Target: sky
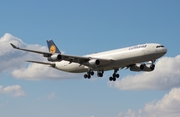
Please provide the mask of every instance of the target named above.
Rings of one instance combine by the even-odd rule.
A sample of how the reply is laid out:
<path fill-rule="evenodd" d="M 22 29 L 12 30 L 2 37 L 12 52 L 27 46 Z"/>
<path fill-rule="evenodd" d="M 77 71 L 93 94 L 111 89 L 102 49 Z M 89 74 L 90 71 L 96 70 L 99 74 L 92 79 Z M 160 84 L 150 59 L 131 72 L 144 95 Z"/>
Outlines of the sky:
<path fill-rule="evenodd" d="M 48 116 L 57 117 L 61 116 L 66 117 L 161 117 L 180 117 L 180 56 L 179 52 L 180 34 L 180 0 L 171 0 L 115 0 L 111 1 L 105 0 L 68 0 L 64 1 L 56 0 L 41 0 L 37 1 L 33 0 L 29 1 L 19 0 L 14 1 L 4 0 L 0 4 L 0 94 L 0 117 L 50 117 Z M 112 75 L 113 71 L 106 71 L 103 78 L 99 78 L 95 75 L 89 80 L 83 78 L 84 74 L 75 74 L 59 71 L 46 66 L 35 64 L 31 64 L 24 62 L 27 60 L 40 60 L 45 61 L 46 59 L 40 55 L 14 50 L 10 45 L 11 42 L 21 47 L 43 51 L 48 51 L 46 44 L 47 39 L 53 39 L 60 50 L 64 53 L 75 55 L 83 55 L 130 46 L 138 44 L 149 43 L 159 43 L 164 45 L 168 50 L 167 54 L 156 61 L 156 67 L 154 71 L 149 73 L 141 72 L 132 72 L 129 70 L 123 69 L 119 71 L 120 77 L 116 82 L 110 82 L 108 77 Z"/>

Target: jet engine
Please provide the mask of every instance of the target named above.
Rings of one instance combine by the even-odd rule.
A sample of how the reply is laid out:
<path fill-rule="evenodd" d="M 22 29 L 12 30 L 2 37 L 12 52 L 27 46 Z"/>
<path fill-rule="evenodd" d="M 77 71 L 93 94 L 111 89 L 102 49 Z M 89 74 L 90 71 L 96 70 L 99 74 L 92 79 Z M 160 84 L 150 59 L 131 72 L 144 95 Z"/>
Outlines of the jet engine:
<path fill-rule="evenodd" d="M 49 58 L 48 56 L 48 61 L 56 62 L 57 61 L 61 61 L 62 59 L 62 58 L 61 54 L 55 54 L 51 55 Z"/>
<path fill-rule="evenodd" d="M 155 69 L 155 65 L 150 63 L 146 64 L 145 65 L 145 66 L 143 70 L 144 71 L 153 71 Z"/>
<path fill-rule="evenodd" d="M 90 60 L 86 63 L 86 64 L 94 67 L 100 65 L 100 60 L 96 59 L 92 59 Z"/>
<path fill-rule="evenodd" d="M 135 64 L 129 68 L 131 69 L 129 70 L 134 71 L 142 71 L 144 69 L 145 65 L 146 64 Z"/>
<path fill-rule="evenodd" d="M 155 65 L 151 63 L 146 63 L 148 64 L 136 64 L 130 67 L 130 70 L 133 71 L 148 71 L 146 72 L 150 71 L 153 71 L 155 69 Z"/>

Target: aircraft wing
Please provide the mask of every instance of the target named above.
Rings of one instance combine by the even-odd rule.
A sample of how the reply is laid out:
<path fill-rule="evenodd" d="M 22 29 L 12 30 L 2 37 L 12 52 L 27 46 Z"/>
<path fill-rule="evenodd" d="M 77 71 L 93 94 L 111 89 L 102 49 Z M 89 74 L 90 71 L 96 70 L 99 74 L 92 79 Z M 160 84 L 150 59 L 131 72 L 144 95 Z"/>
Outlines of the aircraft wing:
<path fill-rule="evenodd" d="M 54 53 L 57 54 L 59 54 L 61 58 L 61 60 L 68 61 L 70 62 L 68 63 L 76 62 L 74 63 L 79 63 L 80 65 L 84 65 L 89 66 L 88 62 L 92 60 L 94 60 L 94 63 L 96 59 L 97 60 L 101 63 L 101 65 L 107 64 L 113 61 L 112 59 L 107 59 L 99 58 L 84 56 L 76 56 L 63 54 L 59 53 Z M 10 43 L 13 48 L 15 49 L 31 52 L 41 54 L 45 57 L 50 57 L 55 54 L 52 53 L 48 52 L 37 51 L 35 50 L 26 49 L 18 47 L 11 43 Z M 32 61 L 27 61 L 30 62 L 42 64 L 44 64 L 53 65 L 51 64 L 42 62 Z M 53 61 L 51 62 L 55 62 L 57 61 Z"/>
<path fill-rule="evenodd" d="M 115 60 L 110 59 L 106 59 L 93 57 L 83 56 L 74 56 L 70 55 L 62 54 L 62 60 L 69 61 L 71 64 L 73 62 L 78 63 L 83 65 L 87 65 L 87 66 L 89 65 L 85 64 L 91 60 L 99 60 L 101 64 L 102 65 L 107 64 Z"/>
<path fill-rule="evenodd" d="M 47 52 L 38 51 L 34 50 L 26 49 L 18 47 L 11 43 L 10 43 L 13 48 L 16 49 L 17 49 L 30 52 L 41 54 L 45 57 L 50 57 L 52 54 L 53 53 Z"/>

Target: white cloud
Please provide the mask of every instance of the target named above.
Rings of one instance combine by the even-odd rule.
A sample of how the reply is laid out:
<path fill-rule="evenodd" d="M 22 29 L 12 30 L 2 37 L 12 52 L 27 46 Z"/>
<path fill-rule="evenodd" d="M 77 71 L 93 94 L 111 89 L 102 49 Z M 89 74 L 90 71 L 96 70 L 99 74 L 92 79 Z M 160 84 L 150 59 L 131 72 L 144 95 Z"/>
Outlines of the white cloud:
<path fill-rule="evenodd" d="M 32 45 L 28 45 L 26 44 L 20 39 L 11 35 L 12 34 L 7 33 L 2 37 L 0 39 L 0 58 L 1 64 L 0 69 L 0 73 L 6 71 L 11 73 L 13 77 L 17 78 L 18 79 L 35 80 L 44 79 L 62 79 L 75 77 L 78 75 L 63 72 L 56 70 L 45 65 L 33 64 L 29 64 L 24 61 L 29 60 L 47 61 L 46 60 L 46 58 L 42 57 L 42 55 L 32 53 L 28 52 L 20 51 L 12 48 L 10 44 L 11 43 L 21 47 L 26 48 L 42 51 L 48 51 L 47 47 L 38 45 L 36 44 Z"/>
<path fill-rule="evenodd" d="M 162 90 L 171 89 L 171 88 L 180 86 L 180 55 L 179 55 L 175 57 L 164 57 L 160 59 L 157 61 L 155 70 L 151 72 L 142 72 L 137 74 L 133 76 L 132 75 L 121 78 L 123 79 L 118 80 L 115 82 L 109 82 L 110 86 L 112 86 L 121 90 L 133 90 L 150 89 L 155 89 Z"/>
<path fill-rule="evenodd" d="M 3 88 L 3 86 L 0 86 L 0 94 L 9 94 L 13 96 L 14 97 L 16 97 L 25 96 L 25 92 L 23 90 L 21 86 L 17 85 L 11 85 L 13 86 L 8 86 Z"/>
<path fill-rule="evenodd" d="M 13 49 L 11 45 L 9 44 L 12 43 L 18 46 L 27 48 L 31 48 L 40 50 L 45 51 L 47 50 L 47 48 L 39 45 L 28 45 L 22 42 L 22 40 L 21 40 L 16 37 L 15 37 L 8 33 L 7 33 L 2 37 L 0 39 L 0 62 L 1 60 L 0 72 L 1 72 L 11 69 L 20 68 L 25 65 L 25 62 L 24 62 L 27 58 L 31 59 L 35 58 L 33 59 L 40 59 L 41 56 L 39 55 L 34 55 L 34 54 L 21 51 L 20 51 Z"/>
<path fill-rule="evenodd" d="M 47 99 L 51 100 L 52 99 L 56 99 L 57 97 L 55 93 L 56 92 L 53 92 L 47 96 Z"/>
<path fill-rule="evenodd" d="M 51 68 L 50 67 L 38 64 L 29 64 L 28 67 L 21 68 L 19 69 L 15 69 L 12 73 L 13 76 L 18 79 L 36 80 L 45 79 L 65 79 L 69 77 L 70 79 L 70 76 L 73 76 L 73 74 L 67 73 Z"/>
<path fill-rule="evenodd" d="M 160 100 L 156 102 L 154 101 L 146 104 L 143 109 L 139 109 L 138 111 L 133 111 L 130 109 L 125 113 L 123 114 L 121 111 L 120 114 L 116 117 L 179 117 L 180 115 L 180 88 L 174 88 Z"/>
<path fill-rule="evenodd" d="M 178 115 L 180 116 L 180 88 L 174 88 L 169 92 L 171 93 L 164 95 L 166 96 L 162 97 L 164 98 L 155 103 L 154 102 L 146 104 L 145 108 L 144 109 L 145 113 L 146 111 L 147 113 L 152 115 L 153 114 L 155 116 L 159 116 L 161 115 L 168 116 L 168 115 L 172 117 L 174 116 L 174 117 Z"/>

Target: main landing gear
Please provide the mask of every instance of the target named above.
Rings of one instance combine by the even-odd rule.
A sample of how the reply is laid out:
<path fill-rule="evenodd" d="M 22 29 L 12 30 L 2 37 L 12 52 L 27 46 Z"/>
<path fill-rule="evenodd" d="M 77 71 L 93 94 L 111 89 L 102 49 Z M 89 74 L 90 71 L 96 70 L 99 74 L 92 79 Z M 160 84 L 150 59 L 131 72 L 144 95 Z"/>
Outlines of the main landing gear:
<path fill-rule="evenodd" d="M 93 77 L 94 73 L 93 71 L 88 71 L 90 72 L 86 72 L 88 73 L 84 75 L 84 78 L 86 78 L 90 79 L 92 75 Z"/>
<path fill-rule="evenodd" d="M 114 73 L 113 74 L 109 79 L 111 81 L 116 81 L 116 78 L 119 78 L 119 74 L 117 74 L 117 73 L 119 69 L 114 69 Z"/>
<path fill-rule="evenodd" d="M 103 77 L 103 75 L 104 71 L 97 71 L 97 76 L 99 77 Z"/>
<path fill-rule="evenodd" d="M 118 74 L 117 73 L 119 69 L 114 69 L 114 73 L 113 74 L 109 79 L 111 81 L 116 81 L 117 77 L 118 79 L 120 75 Z M 88 73 L 84 75 L 85 80 L 86 78 L 90 79 L 92 75 L 93 76 L 94 75 L 94 71 L 91 71 L 91 70 L 87 72 Z M 99 77 L 103 77 L 104 71 L 97 71 L 97 76 Z"/>
<path fill-rule="evenodd" d="M 94 73 L 94 72 L 90 70 L 91 71 L 86 72 L 88 73 L 84 75 L 84 78 L 86 78 L 90 79 L 92 75 L 93 77 Z M 97 76 L 99 77 L 103 77 L 103 75 L 104 71 L 97 71 Z"/>

